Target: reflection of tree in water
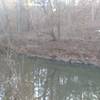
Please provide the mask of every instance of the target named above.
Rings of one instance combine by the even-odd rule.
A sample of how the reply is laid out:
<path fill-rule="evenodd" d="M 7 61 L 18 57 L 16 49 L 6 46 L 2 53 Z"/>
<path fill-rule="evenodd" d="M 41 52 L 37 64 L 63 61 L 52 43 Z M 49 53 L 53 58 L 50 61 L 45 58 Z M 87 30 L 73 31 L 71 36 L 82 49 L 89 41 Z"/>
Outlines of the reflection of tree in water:
<path fill-rule="evenodd" d="M 3 86 L 0 82 L 0 97 L 3 98 L 3 97 L 5 98 L 0 100 L 99 100 L 100 96 L 100 85 L 96 85 L 95 79 L 93 80 L 90 79 L 90 80 L 84 76 L 81 75 L 83 74 L 75 73 L 75 72 L 72 66 L 72 68 L 67 67 L 65 68 L 57 63 L 52 61 L 50 62 L 46 61 L 48 62 L 38 59 L 33 61 L 33 60 L 30 59 L 29 61 L 31 60 L 32 66 L 30 65 L 32 68 L 31 68 L 26 65 L 27 62 L 29 64 L 28 60 L 25 60 L 27 58 L 24 58 L 24 65 L 23 74 L 22 74 L 18 72 L 17 74 L 17 65 L 15 68 L 14 74 L 13 72 L 11 76 L 10 74 L 10 78 L 8 78 L 8 82 L 3 83 Z M 19 67 L 22 67 L 21 63 Z M 27 66 L 28 68 L 27 70 Z M 2 74 L 3 76 L 3 73 Z M 6 79 L 7 81 L 7 78 Z"/>
<path fill-rule="evenodd" d="M 83 85 L 80 79 L 80 76 L 74 75 L 70 75 L 72 74 L 64 71 L 63 73 L 61 70 L 60 70 L 56 68 L 45 67 L 36 65 L 35 67 L 34 65 L 33 74 L 34 78 L 33 79 L 33 86 L 34 84 L 33 90 L 34 96 L 36 100 L 72 100 L 70 99 L 77 100 L 81 100 L 79 99 L 86 100 L 98 100 L 100 91 L 99 92 L 95 86 L 97 86 L 91 81 L 86 80 L 86 84 L 85 87 L 83 82 Z"/>
<path fill-rule="evenodd" d="M 2 100 L 5 94 L 4 90 L 5 92 L 5 90 L 3 85 L 1 83 L 0 88 L 0 100 Z"/>

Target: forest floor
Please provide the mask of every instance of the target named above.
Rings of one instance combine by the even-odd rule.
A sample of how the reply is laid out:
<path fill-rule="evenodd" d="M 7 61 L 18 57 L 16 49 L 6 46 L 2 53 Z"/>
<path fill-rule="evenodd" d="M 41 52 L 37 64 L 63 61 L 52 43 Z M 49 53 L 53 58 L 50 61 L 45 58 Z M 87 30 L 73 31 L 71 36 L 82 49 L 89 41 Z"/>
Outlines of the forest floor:
<path fill-rule="evenodd" d="M 17 38 L 13 38 L 11 42 L 11 48 L 17 52 L 17 53 L 24 54 L 32 56 L 37 56 L 42 57 L 55 59 L 60 60 L 75 62 L 82 63 L 89 63 L 97 65 L 100 65 L 100 41 L 93 41 L 77 40 L 74 39 L 62 40 L 53 41 L 49 40 L 43 40 L 37 39 L 39 40 L 25 38 L 19 37 L 21 38 L 17 37 L 19 38 L 15 37 Z M 7 47 L 9 45 L 7 41 L 7 39 L 2 39 L 2 41 L 0 41 L 0 45 L 1 45 L 0 47 L 5 46 Z"/>

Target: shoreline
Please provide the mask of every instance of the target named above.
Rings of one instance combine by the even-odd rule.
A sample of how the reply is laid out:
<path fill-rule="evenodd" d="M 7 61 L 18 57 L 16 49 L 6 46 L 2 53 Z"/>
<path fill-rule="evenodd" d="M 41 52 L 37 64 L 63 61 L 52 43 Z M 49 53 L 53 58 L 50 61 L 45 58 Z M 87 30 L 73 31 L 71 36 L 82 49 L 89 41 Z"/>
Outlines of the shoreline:
<path fill-rule="evenodd" d="M 66 62 L 77 63 L 92 64 L 97 66 L 100 67 L 100 41 L 94 41 L 72 40 L 69 39 L 69 40 L 52 41 L 41 41 L 41 42 L 37 40 L 31 40 L 25 39 L 27 40 L 20 38 L 22 39 L 17 38 L 13 38 L 12 45 L 12 46 L 10 45 L 9 45 L 7 41 L 5 42 L 6 41 L 1 41 L 0 46 L 2 50 L 2 47 L 6 47 L 10 48 L 10 47 L 11 46 L 12 51 L 13 49 L 16 53 L 20 54 L 24 54 L 31 57 L 35 57 L 35 56 L 47 59 L 54 59 L 58 61 L 62 61 L 61 60 Z"/>
<path fill-rule="evenodd" d="M 37 58 L 49 60 L 57 61 L 59 61 L 57 62 L 62 61 L 69 64 L 82 64 L 89 65 L 93 65 L 98 68 L 100 68 L 100 64 L 99 64 L 95 62 L 94 62 L 90 61 L 92 62 L 85 61 L 74 59 L 70 59 L 60 58 L 62 57 L 58 58 L 52 58 L 48 56 L 39 55 L 25 54 L 20 54 L 18 55 L 23 55 L 30 58 L 35 58 L 36 57 Z"/>

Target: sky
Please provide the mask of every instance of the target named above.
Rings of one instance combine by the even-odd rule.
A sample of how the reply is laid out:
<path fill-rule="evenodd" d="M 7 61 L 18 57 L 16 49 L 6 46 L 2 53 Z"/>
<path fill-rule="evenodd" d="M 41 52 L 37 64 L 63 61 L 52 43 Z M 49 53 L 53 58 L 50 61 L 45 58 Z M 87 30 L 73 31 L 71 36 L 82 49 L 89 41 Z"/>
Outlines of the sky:
<path fill-rule="evenodd" d="M 66 6 L 69 2 L 70 1 L 72 0 L 59 0 L 57 1 L 62 2 L 66 4 Z M 42 1 L 43 2 L 47 2 L 49 0 L 33 0 L 36 2 Z M 79 0 L 76 0 L 76 6 L 78 4 Z M 51 0 L 52 5 L 53 3 L 53 2 L 56 0 Z M 32 0 L 28 0 L 30 1 Z"/>

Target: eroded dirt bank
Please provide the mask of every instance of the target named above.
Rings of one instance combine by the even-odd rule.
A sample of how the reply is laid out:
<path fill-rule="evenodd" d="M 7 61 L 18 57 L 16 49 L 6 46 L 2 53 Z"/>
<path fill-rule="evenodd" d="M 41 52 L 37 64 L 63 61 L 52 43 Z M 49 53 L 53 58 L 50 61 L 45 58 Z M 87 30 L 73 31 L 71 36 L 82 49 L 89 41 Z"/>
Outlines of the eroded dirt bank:
<path fill-rule="evenodd" d="M 71 39 L 67 40 L 51 41 L 50 40 L 48 41 L 34 40 L 30 39 L 14 38 L 13 38 L 11 42 L 11 45 L 10 45 L 12 49 L 16 51 L 17 53 L 26 54 L 32 56 L 38 56 L 47 58 L 51 58 L 59 60 L 69 61 L 70 60 L 72 62 L 86 63 L 90 63 L 92 64 L 99 65 L 100 67 L 100 41 L 93 41 L 77 40 L 73 40 L 75 39 L 71 40 Z M 3 46 L 7 46 L 5 47 L 9 46 L 8 41 L 7 43 L 7 39 L 3 39 L 1 43 L 0 41 L 1 47 Z"/>

